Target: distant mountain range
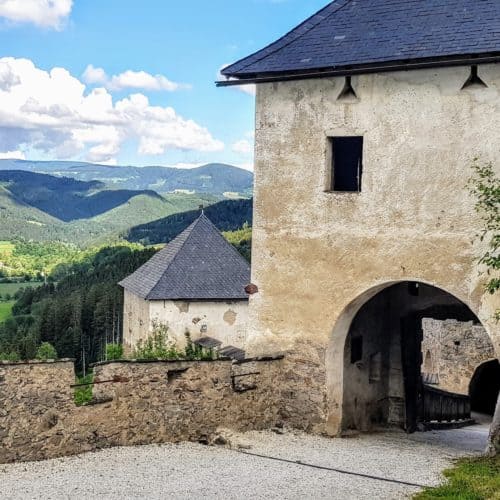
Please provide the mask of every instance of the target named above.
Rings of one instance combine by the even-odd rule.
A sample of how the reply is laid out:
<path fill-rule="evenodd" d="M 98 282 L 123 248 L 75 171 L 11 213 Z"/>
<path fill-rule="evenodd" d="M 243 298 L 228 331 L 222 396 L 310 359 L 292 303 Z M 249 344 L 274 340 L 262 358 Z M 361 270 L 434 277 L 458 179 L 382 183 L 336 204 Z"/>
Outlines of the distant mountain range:
<path fill-rule="evenodd" d="M 252 196 L 253 176 L 251 172 L 230 165 L 213 163 L 191 169 L 183 169 L 153 166 L 149 167 L 117 166 L 110 166 L 88 163 L 61 161 L 47 162 L 16 160 L 0 160 L 0 170 L 19 170 L 38 173 L 43 173 L 58 177 L 66 177 L 86 182 L 100 181 L 109 189 L 131 190 L 136 191 L 151 190 L 161 194 L 166 193 L 184 192 L 192 194 L 197 193 L 209 194 L 222 197 L 247 197 Z"/>
<path fill-rule="evenodd" d="M 83 245 L 108 242 L 130 233 L 132 228 L 165 218 L 170 215 L 195 209 L 201 204 L 208 206 L 226 198 L 236 198 L 251 194 L 253 177 L 251 173 L 232 166 L 213 164 L 190 170 L 168 169 L 161 167 L 150 167 L 159 170 L 158 175 L 162 174 L 169 189 L 160 193 L 152 189 L 131 189 L 122 186 L 137 186 L 150 185 L 148 180 L 141 177 L 144 171 L 146 178 L 152 179 L 150 168 L 118 167 L 62 162 L 24 162 L 9 160 L 0 160 L 0 240 L 11 240 L 20 238 L 39 241 L 64 241 Z M 121 184 L 105 178 L 102 172 L 108 172 L 109 168 L 122 176 Z M 47 170 L 57 168 L 58 176 L 37 173 L 34 169 Z M 99 179 L 80 180 L 76 177 L 86 177 L 90 172 L 101 174 Z M 24 166 L 23 170 L 5 170 L 7 165 Z M 72 171 L 73 176 L 62 176 L 60 172 Z M 122 174 L 120 168 L 126 169 L 126 173 Z M 125 181 L 126 175 L 132 176 Z M 151 237 L 152 243 L 157 238 Z"/>

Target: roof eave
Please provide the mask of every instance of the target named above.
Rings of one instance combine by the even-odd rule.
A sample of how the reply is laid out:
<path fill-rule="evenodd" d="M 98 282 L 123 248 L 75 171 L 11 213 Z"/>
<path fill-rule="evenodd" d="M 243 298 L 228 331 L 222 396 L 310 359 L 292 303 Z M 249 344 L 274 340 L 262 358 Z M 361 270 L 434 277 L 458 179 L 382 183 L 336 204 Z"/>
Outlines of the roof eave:
<path fill-rule="evenodd" d="M 231 79 L 215 82 L 217 87 L 222 87 L 298 80 L 367 74 L 386 72 L 405 71 L 446 67 L 498 63 L 500 62 L 500 51 L 486 54 L 455 56 L 410 60 L 397 60 L 380 63 L 374 63 L 359 65 L 348 65 L 331 68 L 322 68 L 253 74 L 226 74 Z"/>
<path fill-rule="evenodd" d="M 241 297 L 243 296 L 235 297 L 221 297 L 223 298 L 205 297 L 171 297 L 162 298 L 151 296 L 147 296 L 144 300 L 153 301 L 187 301 L 210 302 L 216 302 L 239 301 L 248 301 L 250 297 Z"/>

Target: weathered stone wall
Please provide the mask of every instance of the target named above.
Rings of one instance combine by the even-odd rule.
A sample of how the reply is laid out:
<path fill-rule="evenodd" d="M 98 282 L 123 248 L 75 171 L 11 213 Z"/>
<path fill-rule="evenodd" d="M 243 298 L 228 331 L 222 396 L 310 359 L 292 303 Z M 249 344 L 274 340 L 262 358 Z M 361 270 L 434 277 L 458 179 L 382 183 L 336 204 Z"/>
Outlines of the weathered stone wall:
<path fill-rule="evenodd" d="M 489 87 L 460 90 L 470 74 L 470 67 L 461 67 L 353 76 L 352 80 L 358 99 L 350 102 L 337 100 L 345 82 L 343 77 L 261 84 L 257 86 L 256 141 L 252 279 L 260 291 L 251 297 L 247 349 L 251 353 L 297 350 L 297 345 L 311 345 L 313 351 L 325 353 L 320 370 L 325 373 L 328 404 L 327 432 L 337 434 L 341 425 L 344 381 L 344 346 L 351 320 L 364 303 L 387 286 L 407 280 L 427 283 L 447 291 L 469 306 L 487 328 L 499 357 L 500 353 L 500 327 L 492 318 L 499 299 L 484 292 L 485 277 L 478 272 L 477 258 L 481 250 L 475 236 L 481 224 L 474 210 L 474 202 L 466 187 L 473 157 L 498 166 L 500 146 L 496 132 L 500 127 L 500 65 L 481 65 L 478 72 Z M 363 184 L 361 193 L 330 192 L 327 187 L 330 169 L 328 136 L 364 136 Z"/>
<path fill-rule="evenodd" d="M 152 324 L 155 320 L 168 326 L 170 335 L 181 348 L 185 345 L 185 333 L 189 332 L 193 341 L 205 335 L 215 338 L 224 344 L 241 348 L 245 345 L 248 320 L 248 300 L 233 301 L 147 301 L 125 290 L 124 297 L 123 341 L 127 351 L 131 351 L 139 341 L 146 339 L 152 328 Z"/>
<path fill-rule="evenodd" d="M 454 320 L 441 321 L 425 318 L 422 323 L 424 337 L 422 345 L 422 352 L 423 362 L 422 369 L 423 373 L 435 375 L 437 379 L 437 387 L 447 391 L 463 394 L 469 394 L 469 385 L 476 369 L 483 363 L 496 358 L 491 340 L 483 327 L 472 322 L 461 322 Z"/>
<path fill-rule="evenodd" d="M 293 363 L 279 357 L 248 360 L 238 363 L 227 360 L 208 362 L 176 361 L 168 362 L 114 362 L 97 365 L 95 369 L 95 380 L 94 393 L 95 404 L 77 408 L 73 402 L 74 367 L 72 361 L 0 364 L 0 463 L 43 459 L 80 453 L 105 447 L 181 441 L 186 440 L 209 441 L 219 426 L 237 430 L 265 429 L 281 423 L 307 430 L 315 430 L 315 425 L 324 420 L 324 394 L 316 389 L 318 383 L 323 384 L 319 361 L 313 362 L 297 353 Z M 305 393 L 304 387 L 312 389 Z"/>
<path fill-rule="evenodd" d="M 73 361 L 61 361 L 56 363 L 38 362 L 11 364 L 0 362 L 0 463 L 10 461 L 36 459 L 52 456 L 53 450 L 65 449 L 65 440 L 71 439 L 70 430 L 64 427 L 73 410 L 73 391 L 70 386 L 75 380 Z"/>

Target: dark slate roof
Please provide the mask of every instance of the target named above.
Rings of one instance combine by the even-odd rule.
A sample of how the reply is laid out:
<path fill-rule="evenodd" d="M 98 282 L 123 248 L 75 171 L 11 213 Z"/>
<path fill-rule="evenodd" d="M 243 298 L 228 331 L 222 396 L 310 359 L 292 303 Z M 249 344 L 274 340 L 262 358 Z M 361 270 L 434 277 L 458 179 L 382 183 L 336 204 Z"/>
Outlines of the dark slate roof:
<path fill-rule="evenodd" d="M 221 70 L 222 74 L 229 77 L 246 79 L 297 72 L 314 72 L 345 68 L 371 69 L 391 64 L 396 66 L 413 62 L 436 61 L 441 65 L 451 64 L 450 59 L 483 56 L 500 56 L 500 0 L 335 0 L 273 44 Z"/>
<path fill-rule="evenodd" d="M 147 300 L 232 300 L 249 299 L 244 289 L 250 281 L 250 265 L 222 235 L 203 213 L 198 219 L 135 272 L 119 283 L 123 288 Z"/>

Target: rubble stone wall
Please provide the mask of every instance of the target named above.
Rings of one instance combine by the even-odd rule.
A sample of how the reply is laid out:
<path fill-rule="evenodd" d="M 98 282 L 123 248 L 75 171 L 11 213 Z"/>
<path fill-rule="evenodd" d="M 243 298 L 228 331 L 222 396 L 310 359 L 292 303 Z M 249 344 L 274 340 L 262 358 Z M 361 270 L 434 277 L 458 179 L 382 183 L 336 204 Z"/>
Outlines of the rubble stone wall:
<path fill-rule="evenodd" d="M 229 360 L 206 362 L 181 361 L 147 362 L 112 362 L 95 365 L 94 403 L 88 406 L 76 407 L 73 400 L 74 366 L 72 361 L 12 363 L 0 362 L 0 463 L 39 460 L 81 453 L 107 447 L 182 441 L 186 440 L 210 442 L 219 426 L 238 431 L 269 428 L 283 423 L 306 430 L 313 430 L 314 422 L 320 422 L 324 416 L 324 403 L 322 394 L 312 390 L 309 396 L 298 388 L 317 386 L 319 365 L 299 357 L 292 363 L 280 356 L 247 360 L 238 364 Z M 297 370 L 296 366 L 303 366 L 303 370 Z"/>
<path fill-rule="evenodd" d="M 469 391 L 469 385 L 476 369 L 482 364 L 496 357 L 491 340 L 483 326 L 471 322 L 462 322 L 455 320 L 447 320 L 443 321 L 425 318 L 422 323 L 424 336 L 422 344 L 422 357 L 423 361 L 422 372 L 427 375 L 434 375 L 434 380 L 438 388 L 451 392 L 468 395 Z"/>

